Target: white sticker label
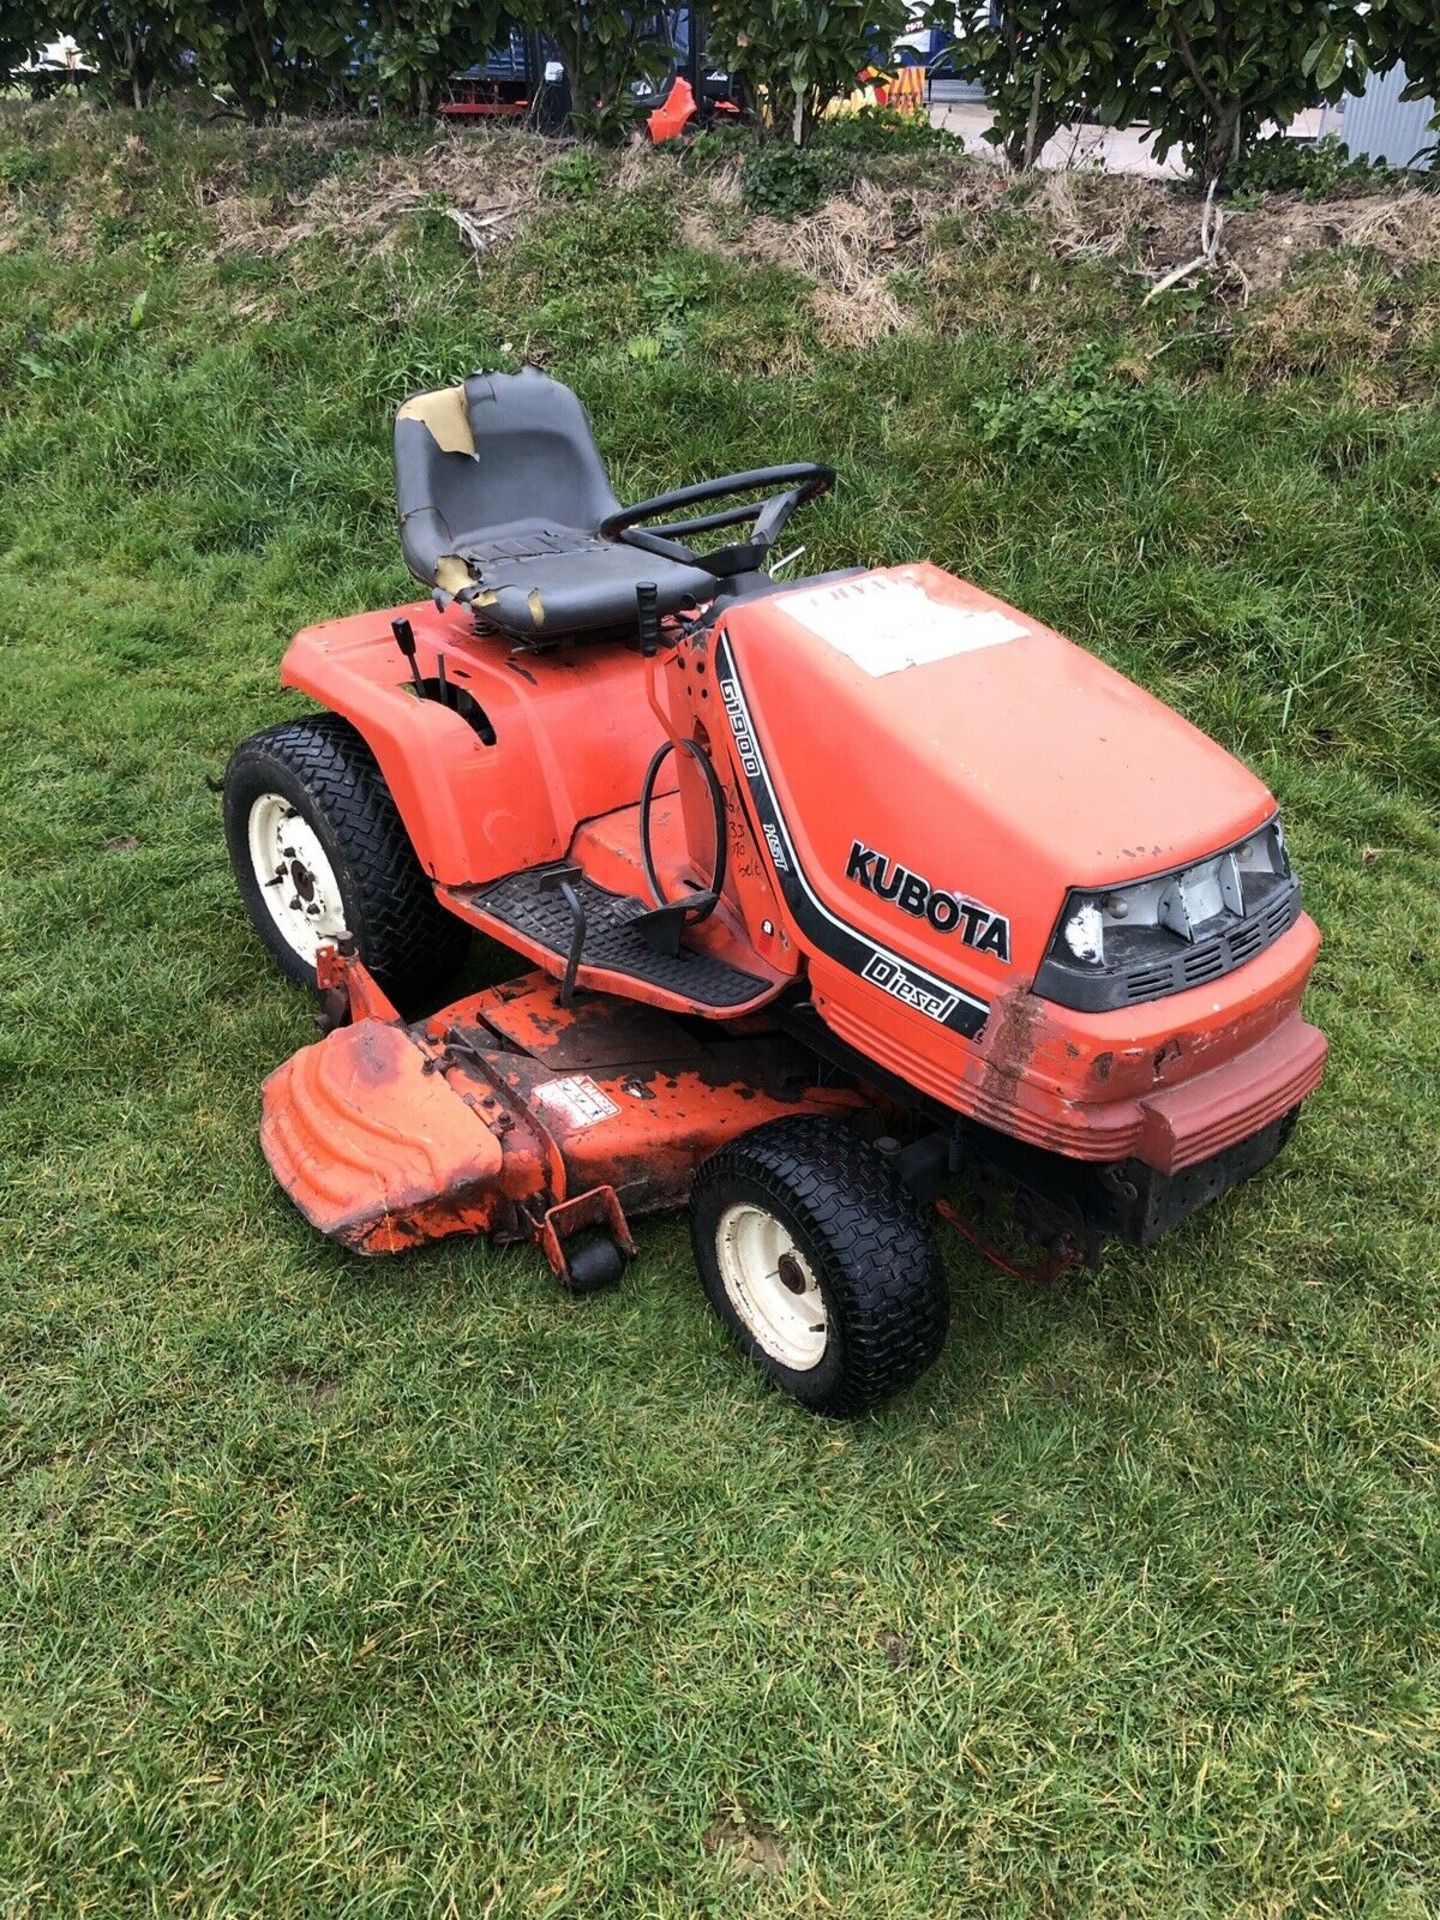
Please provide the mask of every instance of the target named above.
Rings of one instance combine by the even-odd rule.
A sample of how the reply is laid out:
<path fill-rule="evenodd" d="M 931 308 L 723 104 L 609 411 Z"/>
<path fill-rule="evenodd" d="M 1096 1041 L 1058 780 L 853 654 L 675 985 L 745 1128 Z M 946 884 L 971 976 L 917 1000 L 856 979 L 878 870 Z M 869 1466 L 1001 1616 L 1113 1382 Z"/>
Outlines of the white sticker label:
<path fill-rule="evenodd" d="M 1029 629 L 998 608 L 972 608 L 930 598 L 919 585 L 885 576 L 868 576 L 784 596 L 777 602 L 779 609 L 837 649 L 874 678 L 1023 638 Z"/>
<path fill-rule="evenodd" d="M 554 1080 L 537 1088 L 534 1097 L 539 1104 L 553 1109 L 576 1128 L 589 1127 L 613 1116 L 621 1110 L 589 1076 L 577 1075 Z"/>

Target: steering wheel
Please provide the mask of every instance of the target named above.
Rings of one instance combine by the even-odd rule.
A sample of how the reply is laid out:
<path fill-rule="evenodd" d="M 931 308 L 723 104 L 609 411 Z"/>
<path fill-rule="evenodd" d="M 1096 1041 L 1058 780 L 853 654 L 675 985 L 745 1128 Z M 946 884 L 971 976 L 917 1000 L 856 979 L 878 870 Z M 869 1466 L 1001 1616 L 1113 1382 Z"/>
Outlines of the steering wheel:
<path fill-rule="evenodd" d="M 833 467 L 808 462 L 766 468 L 718 477 L 645 500 L 607 516 L 598 526 L 599 535 L 709 572 L 717 577 L 758 567 L 797 508 L 828 490 L 836 477 Z M 757 492 L 770 489 L 767 499 L 669 522 L 657 528 L 642 528 L 638 523 L 737 494 Z M 743 523 L 752 523 L 748 541 L 699 554 L 683 542 L 692 536 Z"/>

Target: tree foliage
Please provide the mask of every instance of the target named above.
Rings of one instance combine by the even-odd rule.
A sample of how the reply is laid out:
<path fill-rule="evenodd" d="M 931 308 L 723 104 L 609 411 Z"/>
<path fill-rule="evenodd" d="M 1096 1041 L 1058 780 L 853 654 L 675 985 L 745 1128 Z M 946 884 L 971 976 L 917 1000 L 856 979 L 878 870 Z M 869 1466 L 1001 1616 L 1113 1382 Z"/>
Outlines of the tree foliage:
<path fill-rule="evenodd" d="M 223 92 L 246 117 L 258 122 L 284 111 L 308 111 L 345 104 L 350 93 L 358 49 L 355 11 L 343 0 L 300 6 L 288 0 L 220 0 L 219 4 L 199 4 L 197 0 L 177 0 L 180 27 L 194 53 L 198 75 L 210 87 Z"/>
<path fill-rule="evenodd" d="M 1362 84 L 1387 7 L 1440 14 L 1440 0 L 1384 0 L 1373 10 L 1346 0 L 1120 0 L 1098 7 L 1079 0 L 1013 0 L 961 24 L 954 59 L 959 72 L 984 86 L 997 115 L 990 137 L 1016 167 L 1033 164 L 1046 140 L 1063 125 L 1085 116 L 1113 125 L 1139 123 L 1152 129 L 1160 158 L 1179 147 L 1193 176 L 1205 187 L 1222 182 L 1268 121 L 1283 126 L 1317 98 L 1334 100 Z"/>
<path fill-rule="evenodd" d="M 35 54 L 53 36 L 48 30 L 50 14 L 38 7 L 13 4 L 8 0 L 0 0 L 0 75 L 8 76 Z"/>
<path fill-rule="evenodd" d="M 1361 6 L 1326 0 L 1128 0 L 1115 8 L 1115 33 L 1131 49 L 1131 78 L 1099 110 L 1103 120 L 1143 120 L 1155 133 L 1155 151 L 1162 158 L 1178 146 L 1194 178 L 1205 188 L 1221 183 L 1267 122 L 1285 126 L 1317 97 L 1335 101 L 1346 91 L 1358 91 L 1368 67 L 1366 16 Z"/>
<path fill-rule="evenodd" d="M 985 138 L 1002 149 L 1010 165 L 1019 171 L 1036 163 L 1044 145 L 1058 130 L 1088 110 L 1099 111 L 1101 102 L 1117 114 L 1132 96 L 1129 71 L 1133 55 L 1119 29 L 1119 6 L 1091 7 L 1073 0 L 1017 0 L 1002 8 L 970 11 L 960 22 L 951 61 L 959 75 L 983 87 L 996 117 Z"/>
<path fill-rule="evenodd" d="M 1401 97 L 1408 100 L 1429 98 L 1438 108 L 1430 123 L 1432 130 L 1440 130 L 1440 0 L 1377 0 L 1365 19 L 1364 28 L 1370 62 L 1380 72 L 1402 64 L 1408 80 Z M 1315 49 L 1316 63 L 1330 63 L 1335 51 L 1328 43 Z"/>
<path fill-rule="evenodd" d="M 505 39 L 511 21 L 499 0 L 384 0 L 366 9 L 359 26 L 355 85 L 363 97 L 371 94 L 398 111 L 419 114 L 433 110 L 449 74 L 472 64 L 490 47 Z"/>
<path fill-rule="evenodd" d="M 1367 71 L 1405 61 L 1410 93 L 1440 95 L 1440 0 L 1017 0 L 1000 4 L 960 9 L 953 60 L 959 72 L 983 86 L 996 112 L 990 137 L 1017 169 L 1034 163 L 1048 137 L 1080 116 L 1150 126 L 1161 156 L 1178 147 L 1201 185 L 1221 184 L 1267 121 L 1284 125 L 1305 105 L 1359 88 Z M 607 0 L 387 0 L 59 0 L 53 9 L 0 0 L 0 56 L 12 67 L 55 33 L 73 32 L 110 97 L 141 107 L 166 88 L 193 79 L 253 119 L 341 106 L 423 113 L 432 110 L 448 74 L 481 58 L 519 25 L 551 36 L 565 70 L 577 127 L 600 138 L 622 138 L 637 117 L 636 82 L 658 78 L 657 13 Z M 798 146 L 806 146 L 828 100 L 849 90 L 868 63 L 884 65 L 911 9 L 900 0 L 716 0 L 709 10 L 711 51 L 745 86 L 769 127 Z M 956 9 L 925 0 L 921 16 L 955 25 Z"/>
<path fill-rule="evenodd" d="M 800 146 L 806 145 L 824 105 L 837 94 L 850 92 L 860 71 L 871 61 L 884 61 L 906 22 L 907 8 L 901 0 L 823 0 L 817 5 L 801 0 L 717 0 L 710 12 L 712 53 L 743 81 L 752 99 L 763 106 L 765 123 Z"/>
<path fill-rule="evenodd" d="M 525 22 L 549 34 L 557 45 L 569 87 L 574 121 L 579 130 L 607 142 L 623 138 L 637 116 L 632 84 L 651 77 L 660 43 L 657 17 L 643 9 L 585 0 L 585 4 L 558 5 L 555 0 L 529 0 Z"/>
<path fill-rule="evenodd" d="M 185 44 L 174 0 L 72 0 L 51 14 L 55 32 L 72 34 L 96 74 L 98 85 L 108 96 L 138 108 L 148 105 L 156 94 L 180 82 Z"/>

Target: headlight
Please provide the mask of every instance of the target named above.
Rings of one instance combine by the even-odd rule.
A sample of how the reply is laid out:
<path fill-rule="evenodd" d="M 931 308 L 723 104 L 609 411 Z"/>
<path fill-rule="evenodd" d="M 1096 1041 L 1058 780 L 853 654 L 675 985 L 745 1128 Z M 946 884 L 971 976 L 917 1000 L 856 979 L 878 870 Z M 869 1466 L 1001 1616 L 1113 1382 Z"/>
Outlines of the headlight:
<path fill-rule="evenodd" d="M 1300 891 L 1290 868 L 1278 817 L 1233 847 L 1186 867 L 1106 890 L 1076 890 L 1068 896 L 1035 983 L 1036 994 L 1076 1009 L 1096 1011 L 1153 999 L 1213 980 L 1235 969 L 1289 929 L 1299 913 Z"/>
<path fill-rule="evenodd" d="M 1104 913 L 1100 903 L 1092 899 L 1081 899 L 1064 921 L 1061 930 L 1065 946 L 1076 960 L 1085 964 L 1104 965 Z"/>

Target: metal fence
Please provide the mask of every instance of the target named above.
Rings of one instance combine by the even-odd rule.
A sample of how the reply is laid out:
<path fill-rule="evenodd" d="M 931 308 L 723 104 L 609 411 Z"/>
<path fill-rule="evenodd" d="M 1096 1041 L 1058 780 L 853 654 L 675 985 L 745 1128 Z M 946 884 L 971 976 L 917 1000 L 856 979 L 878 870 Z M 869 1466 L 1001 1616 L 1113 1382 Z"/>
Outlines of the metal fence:
<path fill-rule="evenodd" d="M 1402 167 L 1414 163 L 1430 167 L 1429 150 L 1436 146 L 1437 134 L 1428 127 L 1437 107 L 1431 98 L 1403 102 L 1399 97 L 1408 80 L 1403 68 L 1396 68 L 1386 75 L 1372 76 L 1363 94 L 1346 102 L 1343 117 L 1343 138 L 1352 154 Z M 1416 159 L 1421 153 L 1428 156 L 1422 161 Z"/>

